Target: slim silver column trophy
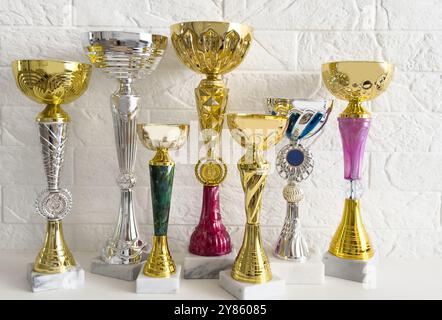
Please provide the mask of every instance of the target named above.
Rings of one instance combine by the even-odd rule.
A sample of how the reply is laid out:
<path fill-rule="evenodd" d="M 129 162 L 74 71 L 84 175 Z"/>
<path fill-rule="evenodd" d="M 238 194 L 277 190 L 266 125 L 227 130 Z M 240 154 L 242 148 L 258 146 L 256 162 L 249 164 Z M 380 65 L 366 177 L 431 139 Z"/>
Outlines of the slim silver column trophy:
<path fill-rule="evenodd" d="M 167 46 L 167 37 L 148 33 L 119 32 L 111 31 L 101 31 L 86 33 L 84 46 L 93 65 L 119 81 L 119 88 L 111 96 L 111 107 L 120 175 L 117 179 L 121 194 L 118 218 L 113 234 L 102 250 L 101 257 L 96 259 L 92 262 L 91 272 L 111 277 L 127 280 L 135 280 L 145 258 L 144 251 L 145 243 L 139 236 L 134 210 L 133 199 L 133 189 L 136 181 L 134 170 L 137 146 L 136 123 L 140 97 L 135 91 L 132 84 L 135 79 L 145 78 L 156 68 Z"/>
<path fill-rule="evenodd" d="M 271 98 L 267 100 L 267 112 L 274 115 L 284 115 L 288 117 L 289 121 L 285 135 L 291 141 L 278 152 L 276 162 L 276 169 L 279 175 L 288 182 L 283 191 L 283 196 L 287 203 L 287 211 L 283 227 L 273 252 L 276 259 L 271 262 L 273 270 L 290 284 L 312 283 L 322 283 L 324 279 L 324 266 L 319 257 L 311 252 L 302 234 L 299 212 L 299 206 L 304 197 L 302 190 L 299 185 L 304 180 L 308 178 L 313 171 L 314 161 L 310 150 L 301 143 L 313 137 L 322 131 L 332 110 L 333 101 L 321 100 Z"/>

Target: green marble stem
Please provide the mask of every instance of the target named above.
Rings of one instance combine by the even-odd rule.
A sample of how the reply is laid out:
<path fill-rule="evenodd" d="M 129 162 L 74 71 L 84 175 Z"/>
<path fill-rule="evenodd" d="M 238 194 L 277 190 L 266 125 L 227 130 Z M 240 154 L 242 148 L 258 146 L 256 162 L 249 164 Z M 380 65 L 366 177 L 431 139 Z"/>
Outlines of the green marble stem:
<path fill-rule="evenodd" d="M 167 235 L 168 224 L 173 181 L 175 165 L 171 164 L 172 165 L 149 165 L 151 186 L 151 194 L 153 211 L 154 227 L 154 236 L 160 236 Z"/>

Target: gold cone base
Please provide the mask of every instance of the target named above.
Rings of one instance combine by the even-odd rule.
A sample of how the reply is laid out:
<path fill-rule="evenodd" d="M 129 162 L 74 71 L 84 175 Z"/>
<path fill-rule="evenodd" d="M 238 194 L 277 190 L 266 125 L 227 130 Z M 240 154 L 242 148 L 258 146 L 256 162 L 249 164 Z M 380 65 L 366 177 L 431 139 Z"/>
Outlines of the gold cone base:
<path fill-rule="evenodd" d="M 364 260 L 368 260 L 374 256 L 374 250 L 371 244 L 367 233 L 363 225 L 360 210 L 359 200 L 347 199 L 346 198 L 342 220 L 332 240 L 329 248 L 329 252 L 337 257 L 345 259 Z"/>
<path fill-rule="evenodd" d="M 232 278 L 239 281 L 251 283 L 262 283 L 272 280 L 272 275 L 270 265 L 263 249 L 260 233 L 260 225 L 246 224 L 245 232 L 242 246 L 234 263 L 232 271 Z"/>
<path fill-rule="evenodd" d="M 147 261 L 144 266 L 143 273 L 147 276 L 152 277 L 165 278 L 175 274 L 176 270 L 176 266 L 170 254 L 167 241 L 167 236 L 153 236 L 153 247 L 151 251 L 150 255 Z"/>
<path fill-rule="evenodd" d="M 66 272 L 72 267 L 76 265 L 75 259 L 65 243 L 63 234 L 62 221 L 58 220 L 59 221 L 48 221 L 45 241 L 44 245 L 36 259 L 34 265 L 34 271 L 47 274 L 52 274 Z"/>

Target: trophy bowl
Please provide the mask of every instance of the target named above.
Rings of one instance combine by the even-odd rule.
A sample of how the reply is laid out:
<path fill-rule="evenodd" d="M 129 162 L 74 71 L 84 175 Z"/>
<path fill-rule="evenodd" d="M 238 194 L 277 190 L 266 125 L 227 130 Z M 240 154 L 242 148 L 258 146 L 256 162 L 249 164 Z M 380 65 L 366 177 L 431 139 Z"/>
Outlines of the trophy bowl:
<path fill-rule="evenodd" d="M 83 94 L 87 89 L 91 73 L 91 65 L 77 62 L 67 61 L 45 60 L 17 60 L 12 62 L 13 73 L 18 87 L 27 97 L 36 102 L 51 105 L 57 105 L 69 103 L 75 100 Z"/>
<path fill-rule="evenodd" d="M 391 81 L 394 68 L 392 64 L 386 62 L 366 61 L 339 61 L 326 63 L 322 65 L 322 74 L 323 80 L 328 90 L 336 97 L 343 100 L 363 102 L 374 99 L 387 89 Z"/>
<path fill-rule="evenodd" d="M 88 32 L 84 42 L 84 46 L 88 54 L 90 61 L 98 68 L 103 69 L 104 72 L 112 77 L 125 79 L 128 78 L 143 78 L 150 74 L 157 66 L 160 61 L 167 46 L 167 37 L 159 35 L 147 33 L 126 32 L 114 31 L 96 31 L 92 32 Z"/>
<path fill-rule="evenodd" d="M 244 148 L 248 148 L 254 145 L 258 145 L 260 150 L 266 150 L 270 147 L 278 143 L 283 138 L 287 123 L 287 119 L 285 116 L 281 116 L 257 114 L 247 114 L 233 113 L 227 115 L 227 123 L 233 138 Z"/>
<path fill-rule="evenodd" d="M 139 123 L 137 127 L 138 136 L 143 145 L 148 149 L 154 151 L 158 149 L 165 149 L 174 150 L 178 149 L 186 142 L 189 130 L 189 125 L 185 124 L 151 124 Z"/>
<path fill-rule="evenodd" d="M 315 136 L 325 126 L 333 107 L 333 101 L 327 100 L 314 100 L 290 98 L 267 98 L 267 111 L 270 115 L 287 116 L 289 121 L 285 134 L 288 139 L 305 140 Z"/>
<path fill-rule="evenodd" d="M 243 60 L 250 46 L 252 38 L 252 28 L 244 24 L 224 22 L 204 21 L 192 21 L 188 22 L 177 23 L 171 26 L 171 39 L 176 52 L 181 61 L 188 67 L 196 72 L 209 75 L 219 75 L 229 72 L 238 66 Z"/>

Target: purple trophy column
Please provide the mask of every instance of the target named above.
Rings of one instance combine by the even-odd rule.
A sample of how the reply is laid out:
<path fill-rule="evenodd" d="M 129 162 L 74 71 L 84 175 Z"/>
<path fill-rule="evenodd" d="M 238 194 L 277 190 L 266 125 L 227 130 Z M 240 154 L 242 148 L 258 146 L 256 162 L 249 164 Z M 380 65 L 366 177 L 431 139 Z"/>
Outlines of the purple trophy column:
<path fill-rule="evenodd" d="M 190 240 L 189 251 L 194 254 L 202 256 L 218 256 L 227 254 L 231 252 L 231 241 L 229 235 L 221 221 L 219 195 L 219 186 L 204 186 L 203 193 L 203 202 L 200 220 L 193 233 Z"/>
<path fill-rule="evenodd" d="M 338 119 L 343 148 L 344 158 L 344 178 L 347 180 L 359 180 L 361 177 L 362 161 L 364 153 L 366 141 L 370 125 L 371 119 L 369 118 L 347 118 L 339 117 Z"/>

